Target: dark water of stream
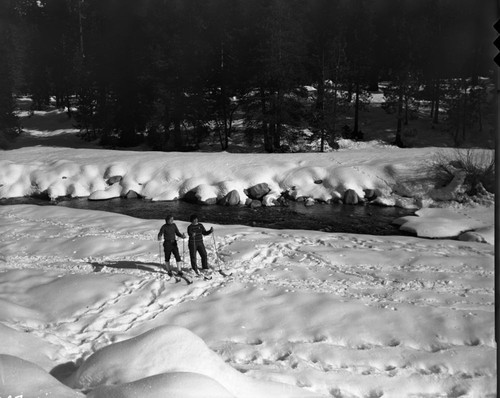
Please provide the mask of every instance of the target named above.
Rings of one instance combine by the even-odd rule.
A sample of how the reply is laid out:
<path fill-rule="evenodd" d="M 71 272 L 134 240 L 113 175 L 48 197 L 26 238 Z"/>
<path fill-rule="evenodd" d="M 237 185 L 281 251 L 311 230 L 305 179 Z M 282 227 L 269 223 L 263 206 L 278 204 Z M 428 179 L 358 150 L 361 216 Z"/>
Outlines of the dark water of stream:
<path fill-rule="evenodd" d="M 414 213 L 413 211 L 399 208 L 364 205 L 317 204 L 309 207 L 300 202 L 290 202 L 289 207 L 262 207 L 255 209 L 238 206 L 234 207 L 213 205 L 209 206 L 202 206 L 181 201 L 165 202 L 155 202 L 138 199 L 113 199 L 102 201 L 90 201 L 86 198 L 78 199 L 66 199 L 54 201 L 32 198 L 14 198 L 12 199 L 0 199 L 0 205 L 23 204 L 33 204 L 51 206 L 63 206 L 73 208 L 96 210 L 119 213 L 145 219 L 162 219 L 168 214 L 172 214 L 176 220 L 188 221 L 190 215 L 194 213 L 199 216 L 200 222 L 231 225 L 235 224 L 276 229 L 298 229 L 378 235 L 407 235 L 392 224 L 393 219 Z"/>

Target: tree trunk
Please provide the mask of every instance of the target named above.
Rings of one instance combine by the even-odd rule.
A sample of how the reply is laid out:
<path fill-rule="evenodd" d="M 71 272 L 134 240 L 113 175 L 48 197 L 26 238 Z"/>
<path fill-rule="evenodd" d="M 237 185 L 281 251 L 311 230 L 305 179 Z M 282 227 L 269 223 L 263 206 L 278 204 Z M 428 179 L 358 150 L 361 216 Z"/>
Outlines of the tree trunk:
<path fill-rule="evenodd" d="M 282 90 L 278 89 L 276 93 L 276 99 L 274 113 L 274 122 L 273 141 L 273 145 L 274 149 L 279 149 L 281 146 L 281 134 L 282 130 L 281 115 L 282 103 L 283 97 Z"/>
<path fill-rule="evenodd" d="M 79 3 L 78 11 L 79 15 L 79 33 L 80 47 L 80 51 L 82 59 L 86 58 L 85 57 L 84 47 L 83 30 L 83 25 L 82 21 L 83 17 L 82 16 L 82 4 L 85 0 L 80 0 Z"/>
<path fill-rule="evenodd" d="M 227 106 L 225 98 L 225 92 L 224 88 L 222 92 L 223 110 L 223 127 L 224 139 L 222 145 L 222 149 L 225 150 L 228 148 L 229 126 L 228 128 L 229 123 L 227 110 Z"/>
<path fill-rule="evenodd" d="M 358 137 L 359 133 L 358 131 L 359 129 L 359 99 L 360 89 L 359 80 L 356 81 L 355 90 L 355 109 L 354 122 L 353 133 L 352 133 L 354 138 Z"/>
<path fill-rule="evenodd" d="M 174 145 L 177 149 L 181 147 L 182 145 L 181 127 L 181 123 L 180 119 L 178 115 L 174 115 L 173 119 L 174 133 Z"/>
<path fill-rule="evenodd" d="M 481 98 L 480 94 L 478 94 L 478 100 L 477 104 L 478 108 L 478 118 L 479 128 L 479 132 L 482 132 L 483 130 L 482 115 Z"/>
<path fill-rule="evenodd" d="M 379 90 L 379 85 L 377 71 L 373 68 L 371 68 L 369 76 L 368 86 L 368 90 L 371 92 L 378 92 Z"/>
<path fill-rule="evenodd" d="M 226 96 L 225 76 L 224 61 L 224 43 L 221 41 L 220 63 L 221 83 L 221 96 L 223 116 L 224 138 L 222 145 L 222 150 L 227 150 L 228 146 L 229 129 L 228 128 L 228 114 Z"/>
<path fill-rule="evenodd" d="M 397 127 L 395 140 L 394 144 L 398 146 L 399 147 L 403 147 L 402 134 L 402 130 L 403 108 L 403 98 L 404 100 L 403 91 L 401 87 L 400 88 L 400 89 L 398 97 L 398 110 Z"/>
<path fill-rule="evenodd" d="M 466 113 L 467 109 L 467 87 L 465 79 L 464 80 L 464 92 L 462 96 L 462 141 L 465 142 L 466 136 L 466 131 L 467 117 Z"/>
<path fill-rule="evenodd" d="M 262 119 L 262 129 L 264 140 L 264 148 L 266 152 L 273 152 L 272 140 L 271 140 L 269 128 L 269 124 L 267 120 L 267 108 L 266 103 L 265 92 L 263 88 L 261 88 L 260 91 L 261 107 Z"/>
<path fill-rule="evenodd" d="M 68 118 L 71 118 L 72 116 L 71 104 L 70 97 L 71 96 L 67 95 L 65 97 L 65 106 L 66 104 Z"/>
<path fill-rule="evenodd" d="M 430 103 L 430 117 L 432 120 L 434 116 L 435 102 L 435 93 L 434 95 L 435 90 L 435 86 L 432 81 L 431 83 L 427 84 L 431 87 L 430 90 L 430 98 L 431 96 Z"/>
<path fill-rule="evenodd" d="M 347 100 L 350 103 L 352 101 L 353 91 L 353 85 L 352 81 L 349 81 L 348 83 Z"/>
<path fill-rule="evenodd" d="M 324 81 L 322 78 L 318 83 L 317 95 L 316 106 L 316 110 L 320 112 L 321 115 L 325 114 L 324 113 L 324 106 L 325 88 Z"/>
<path fill-rule="evenodd" d="M 407 95 L 404 96 L 405 110 L 405 116 L 404 125 L 408 125 L 409 123 L 409 104 L 408 106 L 409 99 Z"/>
<path fill-rule="evenodd" d="M 325 86 L 325 60 L 324 49 L 322 53 L 321 75 L 318 84 L 317 94 L 316 109 L 317 110 L 321 113 L 321 116 L 324 116 L 324 108 Z"/>
<path fill-rule="evenodd" d="M 438 125 L 439 121 L 439 116 L 440 96 L 440 79 L 437 79 L 435 85 L 435 91 L 434 96 L 435 108 L 433 118 L 433 123 Z"/>
<path fill-rule="evenodd" d="M 183 144 L 181 128 L 182 120 L 181 102 L 182 98 L 182 94 L 180 91 L 176 91 L 174 94 L 173 113 L 172 117 L 172 121 L 174 128 L 173 134 L 174 136 L 174 148 L 181 148 Z"/>
<path fill-rule="evenodd" d="M 331 136 L 331 144 L 335 142 L 335 137 L 336 139 L 335 132 L 336 127 L 337 111 L 337 84 L 335 80 L 334 85 L 334 89 L 333 96 L 334 94 L 333 101 L 333 113 L 332 117 Z"/>
<path fill-rule="evenodd" d="M 227 150 L 229 145 L 229 138 L 230 132 L 230 128 L 225 122 L 224 129 L 225 129 L 224 134 L 224 150 Z M 229 121 L 228 122 L 229 124 Z"/>
<path fill-rule="evenodd" d="M 322 55 L 321 74 L 318 84 L 317 96 L 316 109 L 318 112 L 318 123 L 320 130 L 320 151 L 324 153 L 325 139 L 325 130 L 324 126 L 325 114 L 325 54 L 323 49 Z"/>

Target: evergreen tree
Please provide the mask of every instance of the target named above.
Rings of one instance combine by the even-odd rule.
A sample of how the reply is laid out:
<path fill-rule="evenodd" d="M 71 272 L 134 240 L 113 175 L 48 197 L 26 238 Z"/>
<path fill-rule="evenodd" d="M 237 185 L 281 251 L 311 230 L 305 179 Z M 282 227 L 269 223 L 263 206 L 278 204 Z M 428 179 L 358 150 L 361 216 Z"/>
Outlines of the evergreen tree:
<path fill-rule="evenodd" d="M 390 7 L 391 12 L 384 24 L 390 28 L 383 32 L 383 49 L 381 66 L 385 76 L 390 82 L 389 86 L 383 91 L 386 99 L 386 109 L 390 111 L 393 103 L 397 122 L 395 139 L 394 144 L 400 147 L 406 146 L 402 139 L 403 126 L 408 124 L 410 112 L 415 103 L 414 99 L 418 92 L 420 79 L 422 62 L 419 56 L 421 51 L 418 35 L 418 27 L 415 23 L 415 15 L 410 12 L 411 8 L 403 1 L 396 4 L 386 3 L 386 7 Z M 381 13 L 386 14 L 387 9 L 383 9 Z"/>
<path fill-rule="evenodd" d="M 12 1 L 5 1 L 0 4 L 0 99 L 0 148 L 4 149 L 8 148 L 17 135 L 19 131 L 18 121 L 15 112 L 14 92 L 13 91 L 14 85 L 12 65 L 13 47 L 13 19 L 15 15 Z"/>
<path fill-rule="evenodd" d="M 246 62 L 244 55 L 245 43 L 244 36 L 247 31 L 241 2 L 233 0 L 214 0 L 207 11 L 207 19 L 210 49 L 210 72 L 208 82 L 208 98 L 210 117 L 214 122 L 216 135 L 218 136 L 222 150 L 227 150 L 229 143 L 229 139 L 233 131 L 233 123 L 235 115 L 240 109 L 247 95 L 248 88 L 246 81 L 244 62 Z"/>
<path fill-rule="evenodd" d="M 75 73 L 73 59 L 74 61 L 75 53 L 79 53 L 78 44 L 78 6 L 74 0 L 52 0 L 47 2 L 45 6 L 47 31 L 46 34 L 46 40 L 50 43 L 48 57 L 47 71 L 50 82 L 50 92 L 55 98 L 57 108 L 66 107 L 70 116 L 71 114 L 71 105 L 70 101 L 71 97 L 75 92 Z"/>
<path fill-rule="evenodd" d="M 300 21 L 302 17 L 301 3 L 296 1 L 274 0 L 260 2 L 259 14 L 262 22 L 258 26 L 261 36 L 261 40 L 256 50 L 256 64 L 254 78 L 255 86 L 260 88 L 254 92 L 253 101 L 249 101 L 247 108 L 250 112 L 248 116 L 261 120 L 265 151 L 271 152 L 280 150 L 283 136 L 291 129 L 285 130 L 285 125 L 290 126 L 300 125 L 302 118 L 302 106 L 297 97 L 290 93 L 303 82 L 303 62 L 305 51 L 304 35 L 300 28 Z"/>
<path fill-rule="evenodd" d="M 380 78 L 391 82 L 386 90 L 389 102 L 395 102 L 397 143 L 402 146 L 402 132 L 419 100 L 428 100 L 435 124 L 446 116 L 446 127 L 459 125 L 460 141 L 466 140 L 471 128 L 483 129 L 486 89 L 480 85 L 492 70 L 490 49 L 493 0 L 484 0 L 479 8 L 475 0 L 376 0 L 257 0 L 250 2 L 242 0 L 5 0 L 3 21 L 1 81 L 4 110 L 12 115 L 12 92 L 24 92 L 33 98 L 33 109 L 44 109 L 54 97 L 57 106 L 71 111 L 72 102 L 78 108 L 75 116 L 86 138 L 100 137 L 104 145 L 136 146 L 145 134 L 156 149 L 192 149 L 206 139 L 218 140 L 222 149 L 228 148 L 236 117 L 244 118 L 251 136 L 260 136 L 267 152 L 279 151 L 286 141 L 297 137 L 303 127 L 310 127 L 324 150 L 327 141 L 334 142 L 340 118 L 349 104 L 354 117 L 350 137 L 360 138 L 360 111 L 371 90 L 377 89 Z M 304 85 L 314 85 L 317 94 L 304 95 Z"/>
<path fill-rule="evenodd" d="M 320 150 L 324 152 L 326 140 L 332 146 L 336 145 L 335 141 L 337 137 L 336 130 L 337 121 L 343 108 L 341 90 L 348 75 L 345 47 L 346 47 L 345 39 L 341 34 L 341 30 L 340 1 L 320 0 L 309 1 L 308 15 L 307 19 L 310 25 L 307 29 L 308 49 L 308 68 L 311 80 L 317 89 L 316 101 L 313 108 L 310 112 L 309 123 L 314 132 L 313 137 L 320 137 Z"/>
<path fill-rule="evenodd" d="M 356 139 L 362 138 L 362 133 L 359 128 L 359 114 L 360 110 L 363 105 L 365 95 L 369 95 L 367 91 L 373 72 L 375 54 L 373 53 L 374 43 L 377 38 L 373 23 L 374 10 L 368 6 L 366 0 L 353 0 L 344 5 L 347 21 L 343 34 L 346 42 L 346 53 L 349 64 L 350 79 L 349 83 L 348 92 L 354 94 L 354 122 L 352 130 L 352 137 Z"/>

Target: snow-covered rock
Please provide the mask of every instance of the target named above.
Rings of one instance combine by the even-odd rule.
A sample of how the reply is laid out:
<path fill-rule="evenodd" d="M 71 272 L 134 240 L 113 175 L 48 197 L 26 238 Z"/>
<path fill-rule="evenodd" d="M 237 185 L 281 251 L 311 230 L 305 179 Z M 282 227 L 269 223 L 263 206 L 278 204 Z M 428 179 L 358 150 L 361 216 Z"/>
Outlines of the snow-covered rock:
<path fill-rule="evenodd" d="M 264 182 L 265 183 L 260 183 L 248 188 L 247 193 L 248 196 L 252 199 L 256 200 L 260 200 L 271 191 L 271 189 L 268 184 Z"/>
<path fill-rule="evenodd" d="M 350 189 L 349 189 L 345 191 L 343 199 L 343 203 L 347 204 L 354 205 L 358 204 L 359 200 L 359 198 L 357 194 L 354 190 Z"/>
<path fill-rule="evenodd" d="M 221 205 L 235 206 L 239 204 L 240 204 L 241 199 L 239 194 L 237 190 L 233 190 L 229 192 L 219 201 L 220 206 Z"/>
<path fill-rule="evenodd" d="M 97 190 L 92 193 L 89 197 L 89 200 L 105 200 L 115 198 L 119 198 L 121 194 L 122 190 L 122 188 L 119 182 L 118 182 L 103 190 Z"/>
<path fill-rule="evenodd" d="M 457 195 L 463 191 L 463 184 L 465 180 L 466 174 L 464 171 L 458 171 L 454 176 L 451 182 L 447 186 L 440 188 L 436 188 L 430 191 L 429 195 L 431 199 L 439 201 L 448 201 L 457 199 Z"/>
<path fill-rule="evenodd" d="M 395 224 L 400 225 L 401 230 L 413 233 L 420 237 L 435 238 L 445 238 L 456 237 L 466 231 L 470 231 L 488 226 L 488 222 L 485 220 L 472 218 L 452 209 L 440 208 L 426 208 L 416 211 L 415 216 L 405 216 L 393 221 Z"/>
<path fill-rule="evenodd" d="M 495 230 L 494 226 L 489 226 L 487 227 L 479 228 L 473 231 L 469 231 L 461 234 L 457 238 L 462 241 L 471 241 L 475 242 L 488 243 L 494 246 L 495 242 Z"/>
<path fill-rule="evenodd" d="M 401 175 L 409 174 L 413 169 L 405 164 L 409 156 L 414 156 L 415 169 L 432 155 L 413 148 L 408 154 L 401 150 L 370 149 L 355 149 L 350 152 L 283 154 L 256 154 L 198 153 L 195 158 L 185 153 L 171 153 L 167 156 L 157 152 L 140 152 L 76 149 L 45 148 L 41 158 L 36 149 L 28 148 L 2 152 L 4 159 L 0 165 L 0 196 L 4 198 L 42 194 L 47 194 L 52 198 L 68 196 L 78 197 L 87 196 L 95 201 L 126 196 L 131 190 L 145 198 L 153 200 L 174 200 L 183 198 L 187 193 L 194 190 L 201 202 L 213 202 L 214 198 L 221 199 L 234 189 L 240 194 L 240 203 L 245 203 L 249 191 L 254 199 L 260 199 L 271 192 L 281 193 L 287 190 L 292 198 L 309 197 L 322 202 L 329 202 L 343 195 L 346 190 L 353 189 L 361 199 L 365 189 L 375 190 L 383 195 L 391 191 Z M 274 200 L 270 197 L 265 204 L 270 205 Z M 252 192 L 262 186 L 262 192 Z M 62 155 L 70 160 L 61 160 Z"/>

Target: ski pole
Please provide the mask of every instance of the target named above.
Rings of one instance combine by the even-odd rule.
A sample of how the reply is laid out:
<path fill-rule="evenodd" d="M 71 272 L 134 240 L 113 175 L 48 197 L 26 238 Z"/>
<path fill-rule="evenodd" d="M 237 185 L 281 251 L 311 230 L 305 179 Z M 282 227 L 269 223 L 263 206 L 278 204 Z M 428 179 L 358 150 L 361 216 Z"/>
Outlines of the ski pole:
<path fill-rule="evenodd" d="M 185 266 L 185 238 L 183 238 L 182 243 L 183 241 L 182 250 L 183 252 L 182 261 Z"/>
<path fill-rule="evenodd" d="M 160 270 L 162 267 L 162 262 L 161 247 L 161 241 L 158 242 L 159 246 L 159 250 L 160 266 Z"/>
<path fill-rule="evenodd" d="M 215 237 L 215 233 L 213 232 L 212 232 L 214 244 L 214 250 L 217 263 L 219 270 L 221 270 L 221 268 L 218 254 L 217 249 L 216 241 Z"/>
<path fill-rule="evenodd" d="M 193 232 L 192 236 L 192 240 L 193 252 L 191 255 L 191 247 L 190 250 L 190 257 L 195 259 L 194 260 L 195 268 L 193 268 L 193 264 L 191 264 L 192 267 L 196 274 L 197 269 L 197 265 L 196 250 L 195 234 Z M 193 261 L 192 259 L 191 261 Z"/>

